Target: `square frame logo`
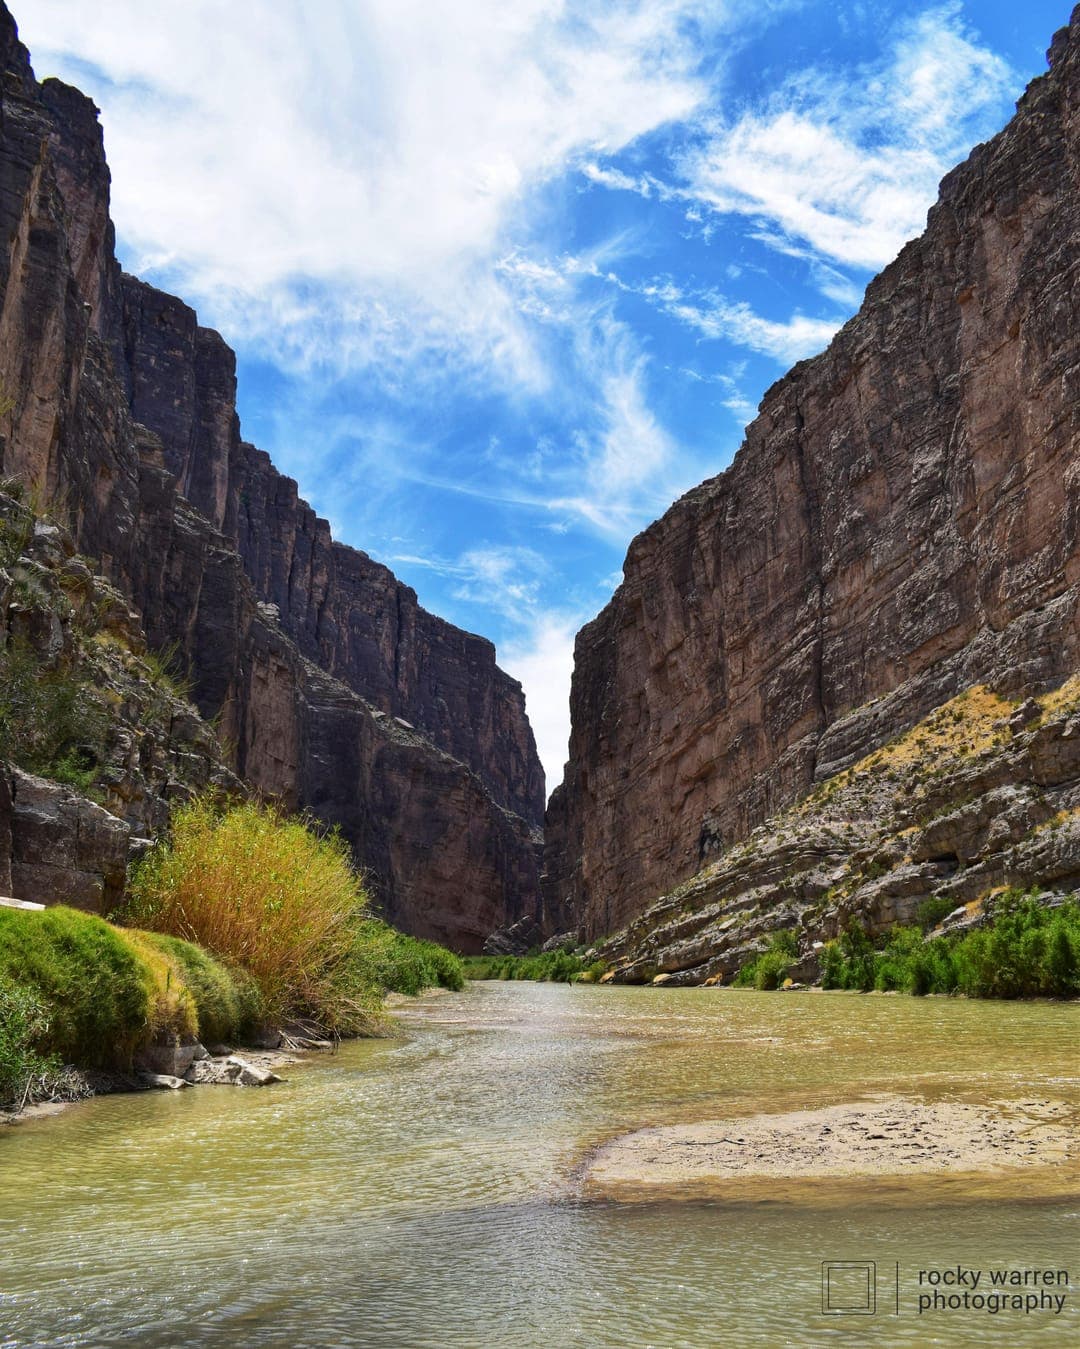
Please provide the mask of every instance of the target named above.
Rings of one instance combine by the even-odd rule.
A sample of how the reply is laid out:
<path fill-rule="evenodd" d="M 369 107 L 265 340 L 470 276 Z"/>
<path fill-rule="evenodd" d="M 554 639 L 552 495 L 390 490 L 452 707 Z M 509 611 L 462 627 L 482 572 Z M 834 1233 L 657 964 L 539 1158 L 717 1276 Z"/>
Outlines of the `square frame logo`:
<path fill-rule="evenodd" d="M 854 1314 L 873 1315 L 876 1311 L 876 1261 L 822 1261 L 822 1313 L 828 1315 L 847 1315 Z"/>

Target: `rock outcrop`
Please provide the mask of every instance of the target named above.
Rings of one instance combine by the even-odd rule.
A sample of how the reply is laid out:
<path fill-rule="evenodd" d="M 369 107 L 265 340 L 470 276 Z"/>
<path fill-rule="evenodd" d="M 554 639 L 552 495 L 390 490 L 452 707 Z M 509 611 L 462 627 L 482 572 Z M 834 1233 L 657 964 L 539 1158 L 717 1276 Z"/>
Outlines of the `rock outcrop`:
<path fill-rule="evenodd" d="M 77 555 L 67 531 L 38 517 L 24 501 L 0 490 L 0 894 L 105 913 L 121 903 L 129 857 L 165 829 L 172 805 L 205 790 L 239 794 L 243 787 L 227 765 L 217 737 L 167 671 L 166 662 L 149 652 L 137 617 L 122 594 Z"/>
<path fill-rule="evenodd" d="M 488 932 L 538 910 L 538 832 L 544 785 L 519 686 L 495 666 L 493 646 L 424 612 L 409 589 L 364 554 L 340 546 L 264 454 L 241 440 L 235 409 L 235 361 L 221 337 L 202 328 L 185 304 L 123 275 L 114 256 L 107 169 L 97 111 L 85 96 L 53 79 L 37 84 L 9 13 L 0 5 L 0 231 L 0 445 L 2 472 L 32 486 L 66 517 L 76 546 L 133 603 L 152 649 L 176 644 L 199 708 L 234 748 L 233 768 L 247 784 L 343 828 L 389 920 L 415 933 L 477 951 Z"/>
<path fill-rule="evenodd" d="M 160 437 L 164 464 L 184 497 L 222 532 L 239 554 L 260 601 L 274 606 L 275 616 L 301 653 L 388 714 L 411 722 L 430 742 L 472 768 L 496 801 L 536 826 L 542 824 L 545 784 L 524 710 L 521 687 L 497 667 L 492 643 L 429 614 L 418 605 L 415 593 L 364 553 L 332 541 L 329 527 L 299 496 L 296 482 L 277 472 L 266 454 L 241 439 L 235 408 L 235 357 L 219 335 L 198 325 L 195 313 L 180 301 L 126 275 L 121 278 L 123 353 L 132 416 Z"/>
<path fill-rule="evenodd" d="M 1031 84 L 1009 126 L 945 178 L 925 229 L 868 288 L 864 305 L 821 356 L 801 363 L 769 390 L 731 468 L 691 492 L 631 544 L 621 585 L 607 608 L 577 636 L 573 682 L 570 762 L 548 812 L 546 855 L 548 909 L 595 939 L 635 921 L 653 900 L 732 852 L 760 824 L 970 686 L 983 683 L 1018 699 L 1050 688 L 1080 667 L 1080 173 L 1080 8 L 1050 49 L 1051 71 Z"/>
<path fill-rule="evenodd" d="M 855 919 L 870 937 L 882 936 L 895 924 L 925 923 L 926 908 L 950 930 L 983 920 L 1001 890 L 1040 885 L 1052 897 L 1080 890 L 1080 675 L 1050 694 L 1016 703 L 978 686 L 949 701 L 907 732 L 826 781 L 790 809 L 775 816 L 688 881 L 656 901 L 597 951 L 619 982 L 695 985 L 728 981 L 765 949 L 770 933 L 792 932 L 797 944 L 794 978 L 817 977 L 817 952 Z"/>

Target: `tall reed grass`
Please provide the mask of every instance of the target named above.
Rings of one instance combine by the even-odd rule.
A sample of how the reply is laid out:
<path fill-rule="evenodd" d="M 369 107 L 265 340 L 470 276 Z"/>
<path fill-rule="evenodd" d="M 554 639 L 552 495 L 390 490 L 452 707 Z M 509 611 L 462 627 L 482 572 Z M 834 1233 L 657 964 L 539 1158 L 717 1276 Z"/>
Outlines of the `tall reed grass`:
<path fill-rule="evenodd" d="M 266 1019 L 276 1023 L 298 1016 L 313 1017 L 328 1029 L 348 1034 L 364 1028 L 378 1005 L 376 996 L 349 976 L 358 925 L 368 914 L 368 899 L 344 844 L 335 834 L 322 834 L 268 805 L 245 801 L 222 810 L 204 798 L 180 807 L 173 816 L 171 840 L 152 852 L 132 871 L 123 921 L 195 942 L 227 964 L 248 971 L 258 986 Z"/>

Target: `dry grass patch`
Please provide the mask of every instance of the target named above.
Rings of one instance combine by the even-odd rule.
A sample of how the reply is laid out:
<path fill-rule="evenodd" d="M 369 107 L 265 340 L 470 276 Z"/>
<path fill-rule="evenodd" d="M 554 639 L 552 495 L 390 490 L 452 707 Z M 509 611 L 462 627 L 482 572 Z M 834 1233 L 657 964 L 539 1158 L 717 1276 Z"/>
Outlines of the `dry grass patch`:
<path fill-rule="evenodd" d="M 125 920 L 199 944 L 225 963 L 249 971 L 259 987 L 268 1020 L 279 1021 L 295 1015 L 315 1016 L 333 1029 L 348 1029 L 349 1016 L 340 979 L 353 954 L 356 924 L 367 914 L 367 898 L 344 845 L 336 835 L 319 834 L 300 821 L 287 819 L 275 808 L 248 802 L 220 810 L 204 799 L 183 806 L 174 816 L 171 841 L 148 856 L 133 872 Z"/>

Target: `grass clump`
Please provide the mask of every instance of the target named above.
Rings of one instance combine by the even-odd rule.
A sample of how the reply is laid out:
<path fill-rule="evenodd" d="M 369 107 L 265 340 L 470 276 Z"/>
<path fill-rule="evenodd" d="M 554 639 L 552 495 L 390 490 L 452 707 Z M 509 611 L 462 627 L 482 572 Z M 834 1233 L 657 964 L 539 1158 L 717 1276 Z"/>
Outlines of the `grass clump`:
<path fill-rule="evenodd" d="M 173 977 L 187 992 L 195 1018 L 197 1037 L 206 1044 L 241 1042 L 260 1027 L 265 1019 L 262 1000 L 254 980 L 242 971 L 228 969 L 195 944 L 167 934 L 145 931 L 134 934 L 144 949 L 148 948 L 163 957 Z"/>
<path fill-rule="evenodd" d="M 970 997 L 1011 999 L 1037 997 L 1072 998 L 1080 995 L 1080 906 L 1074 898 L 1054 909 L 1040 905 L 1035 894 L 1012 890 L 996 898 L 991 921 L 984 927 L 962 934 L 929 937 L 917 927 L 895 927 L 877 949 L 862 928 L 853 922 L 837 940 L 826 945 L 822 958 L 823 987 L 868 991 L 898 991 L 917 995 L 959 993 Z"/>
<path fill-rule="evenodd" d="M 17 1110 L 25 1103 L 36 1082 L 46 1081 L 60 1071 L 60 1063 L 55 1055 L 45 1055 L 39 1049 L 49 1030 L 48 1010 L 40 997 L 28 988 L 0 974 L 0 1110 Z"/>
<path fill-rule="evenodd" d="M 129 1067 L 134 1052 L 151 1034 L 152 996 L 156 985 L 152 970 L 120 932 L 102 919 L 61 906 L 37 912 L 0 908 L 0 977 L 22 988 L 43 1007 L 48 1029 L 35 1032 L 39 1047 L 83 1068 Z"/>
<path fill-rule="evenodd" d="M 246 802 L 222 808 L 203 798 L 181 807 L 173 816 L 171 841 L 157 848 L 132 870 L 123 921 L 199 945 L 232 968 L 248 973 L 258 996 L 237 1009 L 242 1021 L 256 1017 L 271 1025 L 302 1017 L 337 1035 L 365 1033 L 376 1028 L 382 995 L 391 990 L 414 994 L 426 986 L 462 987 L 463 975 L 457 958 L 438 945 L 402 935 L 370 915 L 367 896 L 344 842 L 334 833 L 319 833 L 301 820 L 287 818 L 275 807 Z M 171 951 L 190 974 L 195 957 Z"/>
<path fill-rule="evenodd" d="M 797 938 L 792 930 L 782 930 L 771 934 L 766 950 L 741 967 L 733 982 L 736 987 L 752 987 L 760 991 L 772 991 L 781 986 L 797 956 Z"/>
<path fill-rule="evenodd" d="M 473 956 L 464 958 L 465 977 L 472 980 L 522 980 L 546 982 L 597 982 L 605 969 L 603 962 L 588 963 L 581 957 L 564 950 L 531 954 L 523 956 L 502 955 L 498 956 Z"/>
<path fill-rule="evenodd" d="M 221 809 L 205 797 L 184 805 L 173 815 L 171 840 L 157 848 L 132 869 L 123 921 L 195 942 L 226 963 L 248 971 L 258 987 L 267 1020 L 278 1023 L 296 1016 L 312 1017 L 333 1031 L 348 1032 L 357 1015 L 344 974 L 353 951 L 356 922 L 367 915 L 367 899 L 343 841 L 335 835 L 319 835 L 297 820 L 290 820 L 274 807 L 247 801 Z"/>
<path fill-rule="evenodd" d="M 62 1062 L 86 1069 L 129 1069 L 137 1051 L 148 1044 L 182 1044 L 199 1040 L 235 1042 L 262 1022 L 262 1005 L 250 976 L 225 968 L 194 944 L 161 934 L 116 927 L 97 916 L 59 906 L 41 912 L 0 908 L 0 1103 L 10 1102 L 19 1083 L 36 1079 L 44 1088 L 46 1079 L 59 1073 Z"/>

